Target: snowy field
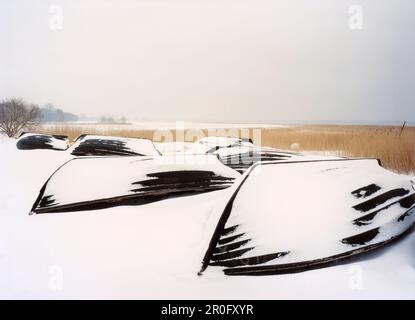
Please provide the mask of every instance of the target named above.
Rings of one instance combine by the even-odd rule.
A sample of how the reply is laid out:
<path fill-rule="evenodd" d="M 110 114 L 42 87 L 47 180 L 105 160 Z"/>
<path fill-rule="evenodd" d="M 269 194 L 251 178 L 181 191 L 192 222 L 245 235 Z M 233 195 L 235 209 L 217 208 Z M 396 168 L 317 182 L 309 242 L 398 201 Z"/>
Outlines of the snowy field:
<path fill-rule="evenodd" d="M 212 222 L 217 221 L 220 210 L 230 193 L 230 189 L 193 196 L 170 199 L 141 206 L 119 207 L 94 211 L 54 214 L 28 215 L 41 187 L 53 171 L 71 157 L 68 152 L 47 150 L 17 151 L 14 139 L 0 137 L 0 298 L 7 299 L 32 298 L 67 298 L 188 299 L 367 299 L 415 299 L 415 231 L 391 245 L 343 264 L 327 268 L 297 274 L 259 277 L 226 277 L 222 272 L 209 271 L 201 277 L 197 275 L 208 242 L 211 236 Z"/>

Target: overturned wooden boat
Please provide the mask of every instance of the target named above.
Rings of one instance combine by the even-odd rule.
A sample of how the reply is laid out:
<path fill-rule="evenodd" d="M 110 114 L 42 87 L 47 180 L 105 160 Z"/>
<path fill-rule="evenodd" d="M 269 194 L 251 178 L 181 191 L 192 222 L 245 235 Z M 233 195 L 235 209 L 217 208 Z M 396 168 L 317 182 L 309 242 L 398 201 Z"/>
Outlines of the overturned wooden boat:
<path fill-rule="evenodd" d="M 241 173 L 243 173 L 253 165 L 258 162 L 275 161 L 299 160 L 307 158 L 311 158 L 310 156 L 306 157 L 301 154 L 264 147 L 258 147 L 254 145 L 245 144 L 243 145 L 237 145 L 219 148 L 212 153 L 217 154 L 222 163 L 236 170 Z"/>
<path fill-rule="evenodd" d="M 253 142 L 251 138 L 230 137 L 210 136 L 206 137 L 200 139 L 194 143 L 196 147 L 197 146 L 207 153 L 213 153 L 218 150 L 222 148 L 227 148 L 243 146 L 253 146 Z"/>
<path fill-rule="evenodd" d="M 77 138 L 70 150 L 71 154 L 75 156 L 154 156 L 160 154 L 155 147 L 153 143 L 150 139 L 134 138 L 129 138 L 110 136 L 90 135 L 84 134 Z"/>
<path fill-rule="evenodd" d="M 24 132 L 19 137 L 16 143 L 16 147 L 20 150 L 38 150 L 42 149 L 63 151 L 68 149 L 69 145 L 69 141 L 67 136 L 63 135 L 51 135 L 34 133 Z"/>
<path fill-rule="evenodd" d="M 188 155 L 184 157 L 172 156 L 164 156 L 146 157 L 142 156 L 120 157 L 84 157 L 71 159 L 53 173 L 43 186 L 31 210 L 32 214 L 93 210 L 125 205 L 139 205 L 151 203 L 173 197 L 185 196 L 229 188 L 240 174 L 224 165 L 214 155 L 204 155 L 192 156 Z"/>
<path fill-rule="evenodd" d="M 376 159 L 330 159 L 332 160 L 282 161 L 258 162 L 249 169 L 239 183 L 233 186 L 233 194 L 224 205 L 215 228 L 212 227 L 210 241 L 205 254 L 199 274 L 213 268 L 222 270 L 227 275 L 268 275 L 300 272 L 329 265 L 341 260 L 384 246 L 409 230 L 415 221 L 415 193 L 414 182 L 407 177 L 385 170 Z"/>
<path fill-rule="evenodd" d="M 266 147 L 260 147 L 255 145 L 252 140 L 248 138 L 228 137 L 217 137 L 213 136 L 203 138 L 195 142 L 193 148 L 189 149 L 194 153 L 198 153 L 217 154 L 222 163 L 242 173 L 244 172 L 254 164 L 258 162 L 303 159 L 303 155 L 298 153 Z M 311 159 L 316 157 L 306 157 Z"/>

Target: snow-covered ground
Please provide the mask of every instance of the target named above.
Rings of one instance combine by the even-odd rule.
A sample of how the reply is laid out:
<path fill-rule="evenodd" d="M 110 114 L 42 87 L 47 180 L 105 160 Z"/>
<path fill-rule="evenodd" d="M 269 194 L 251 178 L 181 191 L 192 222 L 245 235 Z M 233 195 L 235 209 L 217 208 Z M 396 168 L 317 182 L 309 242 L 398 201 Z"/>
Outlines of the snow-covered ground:
<path fill-rule="evenodd" d="M 211 231 L 211 227 L 231 189 L 188 197 L 176 198 L 141 206 L 121 207 L 88 212 L 32 215 L 28 214 L 44 182 L 56 168 L 70 158 L 69 153 L 64 151 L 38 150 L 22 151 L 17 150 L 14 139 L 0 138 L 0 298 L 70 298 L 209 299 L 285 299 L 326 298 L 330 299 L 351 298 L 402 298 L 415 299 L 415 232 L 384 248 L 361 257 L 353 262 L 318 270 L 295 274 L 259 277 L 228 277 L 219 272 L 209 272 L 201 277 L 197 276 Z"/>

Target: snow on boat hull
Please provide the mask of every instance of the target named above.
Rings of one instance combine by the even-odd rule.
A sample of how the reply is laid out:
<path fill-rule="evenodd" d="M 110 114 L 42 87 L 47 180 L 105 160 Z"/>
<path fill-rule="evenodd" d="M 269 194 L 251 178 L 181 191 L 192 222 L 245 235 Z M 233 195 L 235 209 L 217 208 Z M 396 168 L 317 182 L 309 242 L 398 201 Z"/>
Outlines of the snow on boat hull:
<path fill-rule="evenodd" d="M 74 144 L 71 148 L 71 154 L 75 156 L 150 156 L 159 155 L 159 153 L 151 140 L 138 138 L 129 138 L 109 136 L 89 135 L 81 135 L 76 140 Z"/>
<path fill-rule="evenodd" d="M 243 145 L 241 146 L 234 146 L 219 148 L 213 153 L 218 155 L 220 160 L 226 165 L 233 169 L 239 171 L 237 172 L 243 173 L 247 170 L 254 164 L 258 162 L 273 161 L 283 161 L 301 159 L 305 157 L 299 154 L 283 151 L 281 151 L 271 148 L 258 147 L 253 145 Z"/>
<path fill-rule="evenodd" d="M 16 147 L 20 150 L 34 150 L 43 149 L 63 151 L 68 149 L 69 141 L 67 136 L 59 135 L 50 135 L 31 133 L 22 133 L 16 143 Z"/>
<path fill-rule="evenodd" d="M 238 173 L 222 164 L 215 156 L 209 155 L 189 156 L 179 161 L 176 157 L 161 156 L 153 157 L 92 157 L 72 159 L 55 171 L 42 188 L 39 195 L 32 208 L 31 214 L 51 213 L 75 211 L 94 210 L 124 205 L 140 205 L 159 201 L 167 198 L 194 194 L 224 189 L 232 185 L 235 179 L 241 176 Z"/>
<path fill-rule="evenodd" d="M 277 161 L 292 160 L 304 158 L 301 154 L 278 150 L 273 148 L 256 146 L 251 139 L 224 137 L 206 137 L 194 143 L 193 152 L 198 151 L 202 153 L 214 154 L 218 155 L 222 163 L 235 170 L 241 173 L 243 173 L 253 165 L 258 162 L 271 161 Z"/>
<path fill-rule="evenodd" d="M 415 192 L 413 183 L 406 178 L 383 169 L 375 159 L 334 159 L 330 160 L 283 162 L 271 162 L 254 165 L 245 175 L 224 208 L 205 255 L 200 273 L 204 272 L 209 266 L 222 268 L 226 275 L 267 275 L 299 272 L 322 267 L 359 254 L 384 246 L 409 230 L 415 221 Z"/>

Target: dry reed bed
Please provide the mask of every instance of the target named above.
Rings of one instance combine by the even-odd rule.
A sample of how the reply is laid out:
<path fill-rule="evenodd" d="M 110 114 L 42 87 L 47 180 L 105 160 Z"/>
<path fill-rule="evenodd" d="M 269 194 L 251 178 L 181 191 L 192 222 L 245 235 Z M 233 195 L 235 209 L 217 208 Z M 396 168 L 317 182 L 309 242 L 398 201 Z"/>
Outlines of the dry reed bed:
<path fill-rule="evenodd" d="M 297 151 L 325 151 L 334 152 L 341 156 L 354 157 L 372 157 L 379 158 L 382 162 L 383 166 L 400 173 L 415 173 L 415 127 L 407 127 L 401 132 L 401 127 L 373 126 L 298 126 L 264 129 L 256 129 L 256 133 L 261 130 L 261 145 L 285 150 L 293 148 Z M 40 126 L 34 131 L 42 133 L 68 135 L 72 141 L 81 134 L 102 134 L 129 137 L 139 137 L 159 140 L 160 136 L 170 138 L 176 140 L 176 132 L 164 130 L 155 132 L 154 130 L 141 130 L 131 129 L 127 124 L 124 128 L 108 129 L 98 126 L 75 126 L 57 125 L 44 127 Z M 221 136 L 231 136 L 246 135 L 246 130 L 223 130 L 190 130 L 186 131 L 184 140 L 191 142 L 196 140 L 201 135 L 213 134 Z M 253 138 L 253 128 L 249 132 L 249 136 Z"/>

